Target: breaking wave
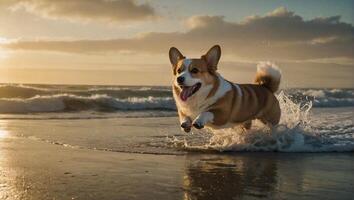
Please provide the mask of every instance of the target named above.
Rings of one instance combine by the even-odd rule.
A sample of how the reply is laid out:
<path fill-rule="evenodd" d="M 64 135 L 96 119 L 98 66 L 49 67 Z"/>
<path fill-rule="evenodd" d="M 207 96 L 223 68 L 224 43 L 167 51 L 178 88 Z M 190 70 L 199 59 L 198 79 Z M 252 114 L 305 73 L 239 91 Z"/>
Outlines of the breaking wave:
<path fill-rule="evenodd" d="M 55 85 L 33 85 L 11 84 L 2 84 L 0 87 L 0 114 L 9 114 L 14 113 L 19 114 L 43 112 L 69 112 L 89 110 L 103 112 L 126 111 L 160 110 L 165 111 L 174 111 L 176 110 L 171 91 L 169 87 L 112 86 L 77 86 Z M 337 107 L 354 106 L 354 89 L 289 89 L 285 91 L 290 99 L 296 103 L 303 104 L 310 101 L 314 107 Z"/>
<path fill-rule="evenodd" d="M 343 107 L 354 106 L 354 90 L 352 89 L 289 89 L 288 93 L 290 98 L 294 100 L 296 102 L 303 102 L 312 101 L 313 103 L 313 107 Z"/>
<path fill-rule="evenodd" d="M 114 98 L 107 95 L 94 95 L 86 97 L 69 94 L 56 94 L 58 95 L 44 96 L 39 95 L 31 98 L 22 99 L 18 98 L 4 98 L 0 99 L 0 113 L 25 113 L 48 112 L 63 112 L 91 110 L 104 112 L 123 111 L 133 110 L 137 111 L 146 110 L 175 110 L 174 100 L 170 97 L 133 97 L 125 99 Z"/>

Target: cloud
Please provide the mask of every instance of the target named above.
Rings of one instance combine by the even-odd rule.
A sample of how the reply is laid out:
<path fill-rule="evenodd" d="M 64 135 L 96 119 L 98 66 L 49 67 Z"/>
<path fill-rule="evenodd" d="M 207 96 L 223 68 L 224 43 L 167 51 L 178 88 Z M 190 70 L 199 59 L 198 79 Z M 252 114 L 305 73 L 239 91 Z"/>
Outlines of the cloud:
<path fill-rule="evenodd" d="M 285 8 L 281 7 L 263 16 L 251 16 L 246 18 L 240 22 L 229 22 L 225 20 L 223 16 L 192 16 L 186 21 L 186 25 L 190 28 L 185 32 L 177 32 L 163 33 L 155 32 L 145 33 L 133 38 L 127 39 L 93 40 L 53 41 L 20 41 L 6 45 L 7 48 L 15 50 L 34 50 L 53 51 L 74 53 L 128 52 L 159 53 L 166 53 L 169 47 L 174 46 L 181 48 L 182 52 L 195 53 L 201 50 L 207 50 L 212 44 L 221 44 L 224 53 L 239 58 L 253 60 L 300 60 L 330 58 L 336 58 L 340 57 L 353 59 L 354 33 L 354 26 L 340 21 L 340 16 L 325 17 L 306 20 Z"/>
<path fill-rule="evenodd" d="M 148 4 L 138 4 L 133 0 L 57 0 L 59 1 L 51 0 L 3 0 L 0 4 L 0 6 L 9 7 L 13 10 L 18 10 L 23 9 L 28 12 L 48 18 L 57 19 L 67 19 L 71 21 L 100 21 L 111 22 L 132 21 L 156 18 L 157 16 L 154 9 Z"/>

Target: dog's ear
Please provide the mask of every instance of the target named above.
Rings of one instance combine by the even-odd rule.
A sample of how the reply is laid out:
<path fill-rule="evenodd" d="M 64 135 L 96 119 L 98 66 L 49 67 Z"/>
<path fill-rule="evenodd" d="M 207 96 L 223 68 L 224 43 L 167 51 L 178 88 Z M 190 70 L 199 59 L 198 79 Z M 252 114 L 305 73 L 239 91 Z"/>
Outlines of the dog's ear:
<path fill-rule="evenodd" d="M 185 58 L 177 48 L 173 47 L 171 47 L 169 51 L 169 58 L 171 63 L 174 69 L 175 68 L 176 68 L 178 61 Z"/>
<path fill-rule="evenodd" d="M 217 70 L 217 66 L 221 56 L 221 47 L 218 45 L 214 45 L 206 54 L 202 56 L 202 60 L 203 59 L 206 61 L 208 68 L 211 72 L 213 72 Z"/>

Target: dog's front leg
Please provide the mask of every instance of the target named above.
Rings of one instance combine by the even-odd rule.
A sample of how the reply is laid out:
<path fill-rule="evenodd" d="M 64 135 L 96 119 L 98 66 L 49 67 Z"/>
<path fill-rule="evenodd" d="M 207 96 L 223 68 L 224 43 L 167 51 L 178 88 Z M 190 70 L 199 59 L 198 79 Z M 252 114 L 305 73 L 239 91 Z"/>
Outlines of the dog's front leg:
<path fill-rule="evenodd" d="M 206 111 L 208 112 L 203 112 L 197 116 L 197 117 L 193 122 L 193 126 L 198 129 L 200 129 L 204 128 L 204 126 L 208 123 L 209 123 L 213 122 L 214 116 L 215 115 L 211 112 Z"/>
<path fill-rule="evenodd" d="M 182 119 L 181 124 L 182 125 L 180 125 L 183 130 L 187 133 L 191 131 L 192 124 L 192 120 L 188 117 L 184 117 L 184 119 Z"/>
<path fill-rule="evenodd" d="M 179 112 L 179 116 L 181 129 L 183 129 L 183 131 L 187 133 L 191 131 L 192 123 L 192 122 L 191 118 L 183 114 L 183 113 L 179 111 L 178 114 Z"/>

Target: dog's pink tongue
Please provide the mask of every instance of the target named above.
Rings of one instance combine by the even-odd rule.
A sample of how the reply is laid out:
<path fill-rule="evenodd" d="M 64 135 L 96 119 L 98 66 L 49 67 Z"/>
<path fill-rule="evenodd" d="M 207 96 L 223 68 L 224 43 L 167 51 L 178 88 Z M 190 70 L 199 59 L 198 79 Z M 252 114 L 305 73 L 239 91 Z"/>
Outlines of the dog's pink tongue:
<path fill-rule="evenodd" d="M 188 99 L 190 92 L 191 88 L 183 88 L 180 94 L 180 97 L 182 101 L 186 101 Z"/>

